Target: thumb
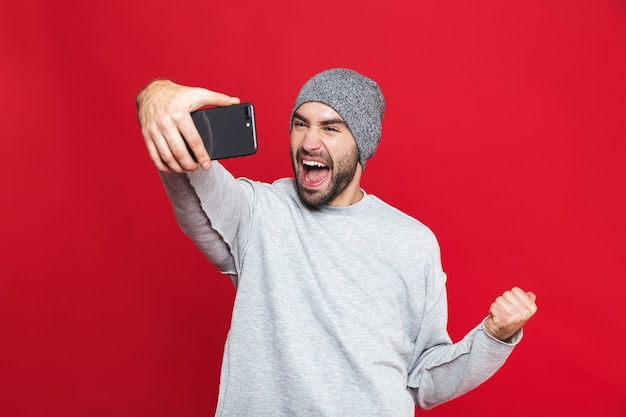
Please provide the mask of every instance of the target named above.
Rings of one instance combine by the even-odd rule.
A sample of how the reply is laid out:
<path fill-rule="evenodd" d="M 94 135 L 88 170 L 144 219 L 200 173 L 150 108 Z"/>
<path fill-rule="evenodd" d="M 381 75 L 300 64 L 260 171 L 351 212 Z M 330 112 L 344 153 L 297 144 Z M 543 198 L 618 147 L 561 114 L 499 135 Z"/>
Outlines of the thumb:
<path fill-rule="evenodd" d="M 205 106 L 227 106 L 240 103 L 239 98 L 202 88 L 197 87 L 190 91 L 189 103 L 190 105 L 189 112 L 194 111 Z"/>

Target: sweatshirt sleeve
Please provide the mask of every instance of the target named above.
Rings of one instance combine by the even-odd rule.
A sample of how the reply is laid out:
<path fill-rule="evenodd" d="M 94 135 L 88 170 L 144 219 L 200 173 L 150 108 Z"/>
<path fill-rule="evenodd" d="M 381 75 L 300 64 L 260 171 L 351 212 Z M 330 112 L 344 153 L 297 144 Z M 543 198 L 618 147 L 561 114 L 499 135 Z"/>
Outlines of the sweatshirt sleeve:
<path fill-rule="evenodd" d="M 198 170 L 188 174 L 177 174 L 161 173 L 161 178 L 173 208 L 174 214 L 181 229 L 195 244 L 198 248 L 222 273 L 230 275 L 236 286 L 236 277 L 239 271 L 236 254 L 242 245 L 238 233 L 242 224 L 249 224 L 245 220 L 251 209 L 245 190 L 246 186 L 240 183 L 226 170 L 218 163 L 214 161 L 209 171 Z"/>
<path fill-rule="evenodd" d="M 423 409 L 428 409 L 458 397 L 472 390 L 487 380 L 503 365 L 522 335 L 522 331 L 518 332 L 513 341 L 509 343 L 502 342 L 489 335 L 484 328 L 483 322 L 471 331 L 457 344 L 433 346 L 424 356 L 420 372 L 413 372 L 409 377 L 409 389 L 416 405 Z"/>
<path fill-rule="evenodd" d="M 521 340 L 522 334 L 521 330 L 507 343 L 497 340 L 486 332 L 483 321 L 458 342 L 453 344 L 447 331 L 447 310 L 446 277 L 441 268 L 438 246 L 433 257 L 429 280 L 432 284 L 429 297 L 432 302 L 428 303 L 420 331 L 416 340 L 413 364 L 409 371 L 408 380 L 408 388 L 417 406 L 423 409 L 428 409 L 462 395 L 475 388 L 487 380 L 503 365 L 517 343 Z"/>

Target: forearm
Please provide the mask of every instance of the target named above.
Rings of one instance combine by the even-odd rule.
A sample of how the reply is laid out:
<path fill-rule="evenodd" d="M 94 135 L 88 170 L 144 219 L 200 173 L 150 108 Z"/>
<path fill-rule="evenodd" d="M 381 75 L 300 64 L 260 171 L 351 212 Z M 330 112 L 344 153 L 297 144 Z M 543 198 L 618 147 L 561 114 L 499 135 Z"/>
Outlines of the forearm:
<path fill-rule="evenodd" d="M 416 404 L 421 408 L 428 409 L 462 395 L 475 388 L 487 380 L 503 365 L 515 346 L 521 338 L 521 331 L 512 337 L 508 344 L 489 335 L 485 330 L 483 322 L 466 335 L 461 341 L 455 344 L 435 346 L 428 351 L 423 359 L 426 363 L 419 373 L 415 386 L 411 391 Z"/>
<path fill-rule="evenodd" d="M 181 229 L 196 245 L 201 252 L 223 273 L 234 274 L 235 269 L 233 260 L 228 246 L 219 234 L 211 227 L 211 223 L 201 206 L 200 201 L 186 174 L 166 173 L 160 173 L 162 181 L 173 208 L 174 214 Z"/>

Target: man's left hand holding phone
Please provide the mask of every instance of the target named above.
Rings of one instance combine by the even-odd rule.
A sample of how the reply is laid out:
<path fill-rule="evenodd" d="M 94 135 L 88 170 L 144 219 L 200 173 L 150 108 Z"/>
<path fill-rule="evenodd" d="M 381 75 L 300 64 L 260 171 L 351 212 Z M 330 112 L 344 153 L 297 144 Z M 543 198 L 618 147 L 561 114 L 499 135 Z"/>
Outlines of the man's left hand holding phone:
<path fill-rule="evenodd" d="M 190 113 L 202 107 L 209 106 L 227 106 L 241 103 L 239 98 L 197 87 L 189 87 L 180 85 L 166 79 L 154 80 L 141 90 L 136 99 L 139 125 L 150 157 L 157 169 L 163 172 L 173 172 L 182 173 L 196 170 L 199 166 L 207 171 L 211 166 L 211 159 L 195 126 Z M 197 164 L 186 147 L 185 140 L 197 159 Z"/>

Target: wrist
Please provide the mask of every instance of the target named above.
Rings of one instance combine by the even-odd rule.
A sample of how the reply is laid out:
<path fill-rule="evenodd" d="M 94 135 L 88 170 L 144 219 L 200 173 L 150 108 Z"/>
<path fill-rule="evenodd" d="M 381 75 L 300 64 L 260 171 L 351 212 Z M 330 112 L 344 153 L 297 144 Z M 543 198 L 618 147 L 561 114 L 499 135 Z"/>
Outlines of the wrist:
<path fill-rule="evenodd" d="M 510 331 L 505 333 L 499 330 L 493 321 L 492 317 L 488 315 L 488 317 L 484 319 L 482 323 L 482 327 L 487 336 L 496 341 L 501 343 L 513 345 L 518 343 L 521 339 L 523 334 L 522 328 L 518 329 L 512 333 Z"/>

